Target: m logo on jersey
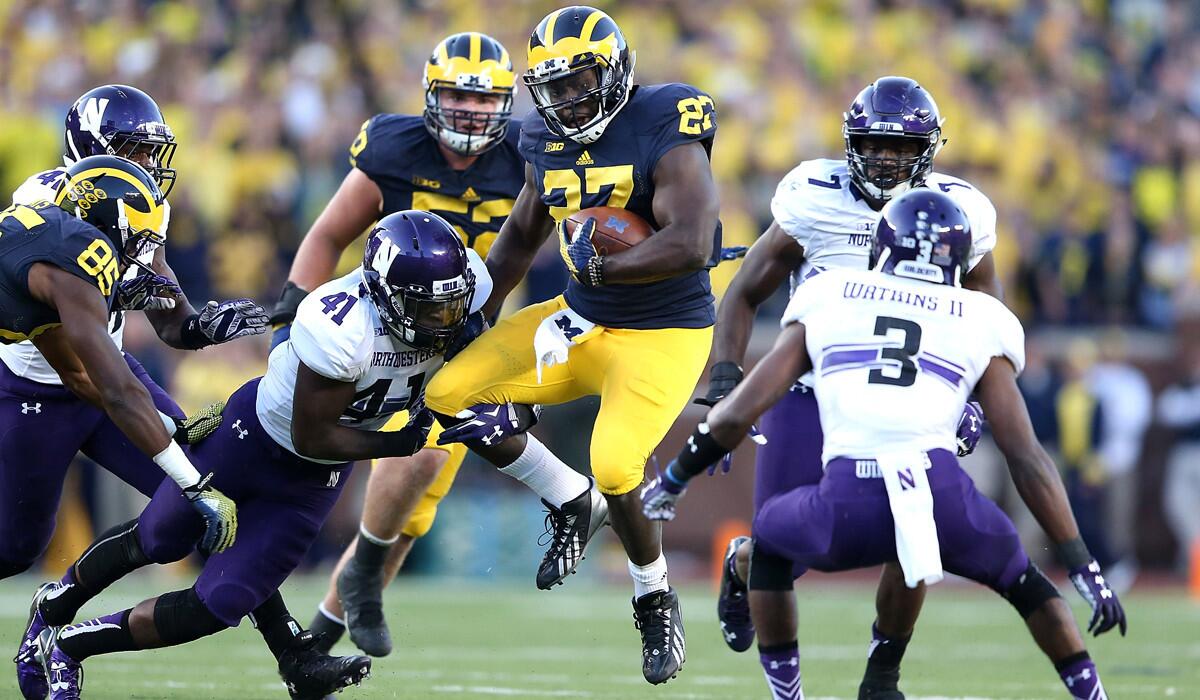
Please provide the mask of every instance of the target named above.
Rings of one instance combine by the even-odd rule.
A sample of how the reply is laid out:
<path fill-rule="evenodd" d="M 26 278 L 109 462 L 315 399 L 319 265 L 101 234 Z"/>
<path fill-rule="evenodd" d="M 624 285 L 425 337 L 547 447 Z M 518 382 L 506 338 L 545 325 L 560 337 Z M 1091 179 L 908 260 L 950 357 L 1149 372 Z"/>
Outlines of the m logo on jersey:
<path fill-rule="evenodd" d="M 99 130 L 103 122 L 103 115 L 110 100 L 107 98 L 89 98 L 78 111 L 80 120 L 80 125 L 82 129 L 96 135 L 99 135 Z"/>

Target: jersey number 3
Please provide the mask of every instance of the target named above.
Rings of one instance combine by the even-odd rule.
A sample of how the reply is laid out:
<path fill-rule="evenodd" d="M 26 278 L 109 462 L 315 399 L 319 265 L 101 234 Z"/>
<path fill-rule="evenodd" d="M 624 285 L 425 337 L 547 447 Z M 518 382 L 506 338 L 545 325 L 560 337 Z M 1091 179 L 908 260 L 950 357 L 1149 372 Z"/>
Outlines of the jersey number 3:
<path fill-rule="evenodd" d="M 918 353 L 922 335 L 922 328 L 916 323 L 908 320 L 884 316 L 878 316 L 873 334 L 886 337 L 893 331 L 899 331 L 903 336 L 901 348 L 889 347 L 881 349 L 881 359 L 898 362 L 900 371 L 898 376 L 888 376 L 883 369 L 873 369 L 869 374 L 868 383 L 907 387 L 914 384 L 918 369 L 912 358 Z"/>

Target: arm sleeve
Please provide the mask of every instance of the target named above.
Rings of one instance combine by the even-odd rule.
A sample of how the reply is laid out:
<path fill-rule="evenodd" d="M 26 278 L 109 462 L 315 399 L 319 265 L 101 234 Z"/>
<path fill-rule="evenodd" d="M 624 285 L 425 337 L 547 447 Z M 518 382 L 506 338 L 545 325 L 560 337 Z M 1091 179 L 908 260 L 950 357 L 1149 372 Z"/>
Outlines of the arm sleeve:
<path fill-rule="evenodd" d="M 661 87 L 650 105 L 653 129 L 648 157 L 651 172 L 663 155 L 677 146 L 693 142 L 700 142 L 710 154 L 717 127 L 717 116 L 714 98 L 692 86 L 683 84 L 669 84 Z"/>
<path fill-rule="evenodd" d="M 291 330 L 290 343 L 300 361 L 322 377 L 345 382 L 354 382 L 363 376 L 369 367 L 371 344 L 373 333 L 365 308 L 369 300 L 359 299 L 340 325 L 334 323 L 331 316 L 322 313 L 321 289 L 319 288 L 301 303 Z"/>

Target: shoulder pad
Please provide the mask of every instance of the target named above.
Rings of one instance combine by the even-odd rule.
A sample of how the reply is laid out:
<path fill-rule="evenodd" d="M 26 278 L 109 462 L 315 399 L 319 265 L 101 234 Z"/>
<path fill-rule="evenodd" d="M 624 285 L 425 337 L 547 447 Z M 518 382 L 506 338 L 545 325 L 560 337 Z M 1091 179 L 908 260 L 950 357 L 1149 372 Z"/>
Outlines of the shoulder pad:
<path fill-rule="evenodd" d="M 357 381 L 369 368 L 374 331 L 369 308 L 370 298 L 360 298 L 356 272 L 322 285 L 307 296 L 298 308 L 291 332 L 290 342 L 299 359 L 313 371 L 327 378 L 345 382 Z"/>

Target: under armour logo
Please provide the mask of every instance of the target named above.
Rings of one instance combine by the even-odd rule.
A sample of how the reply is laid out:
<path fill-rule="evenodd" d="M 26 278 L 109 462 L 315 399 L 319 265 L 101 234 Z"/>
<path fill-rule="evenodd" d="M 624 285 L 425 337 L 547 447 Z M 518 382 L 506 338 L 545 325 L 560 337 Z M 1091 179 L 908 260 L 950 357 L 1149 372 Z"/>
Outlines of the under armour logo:
<path fill-rule="evenodd" d="M 782 667 L 798 667 L 798 658 L 792 658 L 782 661 L 772 660 L 769 665 L 771 670 L 777 670 Z"/>
<path fill-rule="evenodd" d="M 40 414 L 42 410 L 41 408 L 42 404 L 38 402 L 33 403 L 33 404 L 22 402 L 21 407 L 22 405 L 21 414 L 27 414 L 31 413 Z"/>
<path fill-rule="evenodd" d="M 481 440 L 485 445 L 490 446 L 500 437 L 503 435 L 503 429 L 499 426 L 493 426 L 492 433 L 489 435 L 482 438 Z"/>
<path fill-rule="evenodd" d="M 972 433 L 979 430 L 978 419 L 974 414 L 968 416 L 970 420 L 971 425 L 970 429 Z"/>
<path fill-rule="evenodd" d="M 249 434 L 249 430 L 243 430 L 241 427 L 241 419 L 239 419 L 231 426 L 238 434 L 238 439 L 243 439 Z"/>
<path fill-rule="evenodd" d="M 327 484 L 327 488 L 334 488 L 338 485 L 340 478 L 340 471 L 331 471 L 329 477 Z"/>

